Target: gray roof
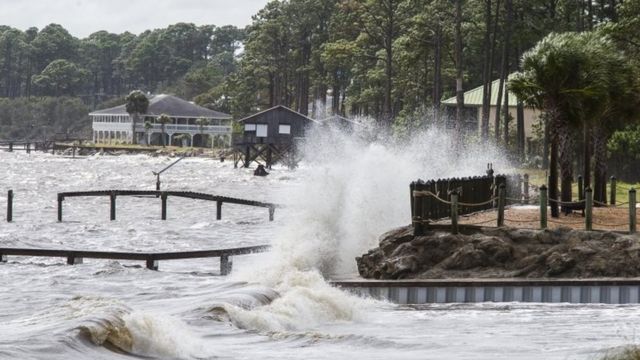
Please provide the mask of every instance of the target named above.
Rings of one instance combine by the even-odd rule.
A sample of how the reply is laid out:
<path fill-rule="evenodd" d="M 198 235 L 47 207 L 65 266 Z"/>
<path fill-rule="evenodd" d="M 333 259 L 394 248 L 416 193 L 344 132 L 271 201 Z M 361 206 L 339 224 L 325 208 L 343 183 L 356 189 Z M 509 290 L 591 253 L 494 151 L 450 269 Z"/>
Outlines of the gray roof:
<path fill-rule="evenodd" d="M 333 115 L 318 121 L 325 123 L 346 123 L 361 126 L 365 125 L 361 123 L 352 119 L 350 119 L 340 115 L 335 114 Z"/>
<path fill-rule="evenodd" d="M 163 94 L 154 96 L 149 99 L 149 105 L 146 116 L 158 116 L 165 113 L 171 117 L 197 118 L 201 117 L 215 119 L 231 119 L 231 115 L 208 109 L 177 97 L 170 95 Z M 126 104 L 92 112 L 88 115 L 129 115 L 126 111 Z"/>
<path fill-rule="evenodd" d="M 319 122 L 313 119 L 289 108 L 285 106 L 281 105 L 277 105 L 273 107 L 259 112 L 244 118 L 240 120 L 237 121 L 240 122 L 245 122 L 243 121 L 254 119 L 264 114 L 265 113 L 275 111 L 287 111 L 292 113 L 296 115 L 305 120 L 311 121 L 311 122 L 315 123 L 319 123 Z"/>

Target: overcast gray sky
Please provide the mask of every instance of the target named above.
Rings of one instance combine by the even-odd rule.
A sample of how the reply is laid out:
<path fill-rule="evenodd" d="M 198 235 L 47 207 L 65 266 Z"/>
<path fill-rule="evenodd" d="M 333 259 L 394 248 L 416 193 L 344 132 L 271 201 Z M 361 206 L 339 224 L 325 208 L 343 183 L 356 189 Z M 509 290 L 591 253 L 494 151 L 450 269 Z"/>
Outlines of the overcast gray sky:
<path fill-rule="evenodd" d="M 190 22 L 200 25 L 206 24 L 223 25 L 232 24 L 240 27 L 250 24 L 252 15 L 265 6 L 268 0 L 0 0 L 0 25 L 8 25 L 23 30 L 35 25 L 40 29 L 51 23 L 61 24 L 74 36 L 85 37 L 96 31 L 103 30 L 118 33 L 129 31 L 137 34 L 145 30 L 164 27 L 179 22 Z"/>

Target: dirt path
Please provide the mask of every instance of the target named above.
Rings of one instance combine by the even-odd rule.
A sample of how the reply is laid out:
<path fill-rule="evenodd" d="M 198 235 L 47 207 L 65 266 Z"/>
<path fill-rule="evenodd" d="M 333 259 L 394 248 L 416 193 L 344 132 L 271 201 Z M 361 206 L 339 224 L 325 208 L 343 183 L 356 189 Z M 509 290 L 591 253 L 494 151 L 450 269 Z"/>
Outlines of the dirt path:
<path fill-rule="evenodd" d="M 593 208 L 593 230 L 607 230 L 628 231 L 629 223 L 628 207 L 624 206 L 613 208 Z M 519 228 L 540 229 L 540 211 L 538 206 L 524 206 L 510 207 L 505 210 L 505 225 Z M 568 215 L 561 214 L 557 219 L 551 218 L 549 209 L 548 214 L 548 228 L 569 227 L 575 229 L 585 229 L 584 223 L 585 219 L 579 210 Z M 497 220 L 497 210 L 490 210 L 469 215 L 461 216 L 459 220 L 459 224 L 474 224 L 488 226 L 496 226 Z M 640 208 L 636 216 L 636 223 L 640 223 Z M 451 222 L 449 220 L 437 221 L 438 224 L 446 224 Z"/>

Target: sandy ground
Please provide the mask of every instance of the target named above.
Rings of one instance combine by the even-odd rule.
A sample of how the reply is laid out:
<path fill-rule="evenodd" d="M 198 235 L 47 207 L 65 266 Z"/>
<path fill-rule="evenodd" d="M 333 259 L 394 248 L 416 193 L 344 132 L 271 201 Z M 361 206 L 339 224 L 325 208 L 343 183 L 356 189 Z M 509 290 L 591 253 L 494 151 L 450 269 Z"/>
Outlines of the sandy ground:
<path fill-rule="evenodd" d="M 629 210 L 627 205 L 622 206 L 607 208 L 593 208 L 593 230 L 604 230 L 629 231 Z M 540 228 L 540 211 L 538 206 L 530 205 L 514 206 L 505 209 L 505 225 L 510 227 L 529 228 L 536 229 Z M 582 215 L 582 211 L 575 211 L 571 214 L 567 215 L 561 214 L 559 218 L 551 218 L 550 210 L 548 210 L 548 228 L 555 228 L 563 226 L 578 229 L 585 229 L 585 219 Z M 489 210 L 459 217 L 459 224 L 474 224 L 486 226 L 496 226 L 497 222 L 497 210 Z M 636 216 L 636 224 L 640 223 L 640 209 L 638 209 Z M 439 224 L 445 224 L 450 223 L 449 219 L 435 222 Z"/>

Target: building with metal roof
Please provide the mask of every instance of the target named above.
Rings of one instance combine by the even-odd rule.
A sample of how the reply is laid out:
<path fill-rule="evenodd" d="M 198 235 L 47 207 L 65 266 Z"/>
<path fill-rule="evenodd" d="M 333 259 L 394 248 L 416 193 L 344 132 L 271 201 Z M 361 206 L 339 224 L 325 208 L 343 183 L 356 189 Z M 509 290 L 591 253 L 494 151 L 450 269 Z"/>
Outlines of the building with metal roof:
<path fill-rule="evenodd" d="M 464 107 L 470 111 L 466 112 L 473 117 L 472 122 L 477 125 L 478 132 L 481 132 L 482 104 L 484 91 L 482 85 L 464 93 Z M 532 108 L 524 108 L 524 121 L 525 139 L 533 137 L 533 125 L 538 122 L 540 113 Z M 498 92 L 500 88 L 500 81 L 496 80 L 491 83 L 491 93 L 489 121 L 489 129 L 494 129 L 495 125 L 495 115 L 497 107 L 498 96 Z M 513 93 L 509 92 L 508 100 L 509 112 L 513 120 L 517 118 L 517 98 Z M 454 97 L 442 101 L 442 105 L 448 107 L 455 107 L 457 103 L 456 98 Z M 516 125 L 515 120 L 511 123 L 510 129 L 516 130 Z M 506 82 L 502 91 L 507 88 Z M 504 104 L 504 96 L 501 103 Z"/>
<path fill-rule="evenodd" d="M 231 115 L 208 109 L 172 95 L 161 94 L 150 98 L 147 112 L 140 115 L 140 121 L 136 125 L 135 135 L 140 143 L 140 138 L 144 137 L 147 144 L 163 145 L 162 136 L 162 125 L 157 121 L 161 114 L 166 114 L 171 118 L 171 122 L 164 125 L 165 142 L 169 144 L 194 146 L 194 143 L 202 146 L 209 141 L 213 145 L 215 139 L 229 143 L 231 139 L 232 125 Z M 115 142 L 132 143 L 132 120 L 126 109 L 126 105 L 120 105 L 112 108 L 94 111 L 89 114 L 92 121 L 93 131 L 93 141 L 97 143 L 111 143 Z M 200 123 L 197 119 L 205 119 L 205 124 Z M 147 121 L 151 126 L 144 127 Z"/>

